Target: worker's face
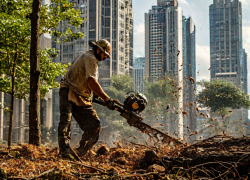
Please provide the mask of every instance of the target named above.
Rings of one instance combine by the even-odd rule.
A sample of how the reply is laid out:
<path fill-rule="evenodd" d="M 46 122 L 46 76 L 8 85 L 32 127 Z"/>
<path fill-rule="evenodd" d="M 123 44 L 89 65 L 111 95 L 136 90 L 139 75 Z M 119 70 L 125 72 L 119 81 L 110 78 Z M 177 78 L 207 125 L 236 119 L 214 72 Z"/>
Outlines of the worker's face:
<path fill-rule="evenodd" d="M 97 51 L 97 59 L 101 61 L 103 61 L 109 56 L 106 54 L 98 48 Z"/>

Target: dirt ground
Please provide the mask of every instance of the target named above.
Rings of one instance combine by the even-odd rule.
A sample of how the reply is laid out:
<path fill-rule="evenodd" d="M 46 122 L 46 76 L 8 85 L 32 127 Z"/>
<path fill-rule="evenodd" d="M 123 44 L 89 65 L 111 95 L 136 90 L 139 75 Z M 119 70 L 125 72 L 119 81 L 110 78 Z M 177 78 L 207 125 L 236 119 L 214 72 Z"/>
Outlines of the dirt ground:
<path fill-rule="evenodd" d="M 64 159 L 58 155 L 58 148 L 45 145 L 38 147 L 26 144 L 12 146 L 10 154 L 7 151 L 6 145 L 0 145 L 0 179 L 165 179 L 167 180 L 178 179 L 240 179 L 245 180 L 250 179 L 250 137 L 235 138 L 228 136 L 214 136 L 214 137 L 198 142 L 192 145 L 178 145 L 156 144 L 152 146 L 145 144 L 138 144 L 130 141 L 122 140 L 114 143 L 114 147 L 110 148 L 103 144 L 95 148 L 86 155 L 82 157 L 73 157 Z"/>

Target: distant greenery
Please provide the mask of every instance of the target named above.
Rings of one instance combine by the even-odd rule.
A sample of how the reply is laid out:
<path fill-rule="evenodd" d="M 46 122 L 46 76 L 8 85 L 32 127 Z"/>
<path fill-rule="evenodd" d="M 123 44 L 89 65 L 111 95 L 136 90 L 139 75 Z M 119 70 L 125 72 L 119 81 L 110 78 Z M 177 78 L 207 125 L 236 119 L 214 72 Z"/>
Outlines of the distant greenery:
<path fill-rule="evenodd" d="M 176 80 L 175 80 L 169 76 L 166 75 L 163 79 L 156 81 L 151 82 L 146 80 L 145 84 L 145 88 L 146 94 L 145 94 L 148 100 L 147 110 L 152 114 L 159 114 L 163 115 L 168 114 L 168 110 L 171 106 L 175 106 L 177 105 L 178 95 L 178 91 L 177 84 Z"/>
<path fill-rule="evenodd" d="M 148 101 L 147 106 L 142 115 L 146 119 L 150 120 L 149 124 L 153 124 L 155 117 L 169 116 L 170 112 L 169 111 L 174 108 L 172 107 L 177 105 L 177 100 L 178 88 L 176 88 L 177 83 L 173 79 L 167 76 L 163 79 L 158 81 L 151 82 L 145 81 L 145 87 L 146 91 L 145 95 Z M 142 137 L 140 132 L 136 134 L 136 130 L 134 127 L 130 127 L 124 118 L 120 116 L 119 112 L 115 111 L 109 111 L 106 107 L 102 107 L 96 104 L 94 104 L 98 115 L 103 122 L 104 120 L 104 125 L 109 127 L 102 133 L 106 134 L 111 133 L 117 130 L 120 132 L 122 138 L 130 138 L 128 137 L 135 138 L 132 140 L 135 140 Z M 127 93 L 133 91 L 133 80 L 131 76 L 127 75 L 115 75 L 111 77 L 111 85 L 107 89 L 107 94 L 113 99 L 117 99 L 123 104 Z"/>
<path fill-rule="evenodd" d="M 107 135 L 115 131 L 119 131 L 121 135 L 122 133 L 124 137 L 128 137 L 132 135 L 133 135 L 134 129 L 128 125 L 127 121 L 122 117 L 121 117 L 119 112 L 115 111 L 117 110 L 112 111 L 107 108 L 97 104 L 94 104 L 96 110 L 98 115 L 100 118 L 108 128 L 103 133 Z M 106 92 L 112 99 L 116 99 L 120 101 L 123 105 L 125 98 L 126 94 L 131 91 L 133 91 L 133 79 L 131 76 L 127 75 L 115 75 L 111 77 L 111 83 L 109 87 L 107 88 Z"/>
<path fill-rule="evenodd" d="M 197 83 L 203 86 L 204 88 L 198 95 L 199 103 L 200 103 L 205 107 L 211 107 L 212 112 L 218 112 L 222 118 L 223 119 L 228 113 L 228 108 L 236 109 L 243 108 L 241 107 L 248 109 L 250 106 L 250 102 L 249 95 L 241 90 L 230 82 L 221 80 L 213 80 L 215 81 L 207 82 L 209 81 L 204 81 L 204 83 Z"/>
<path fill-rule="evenodd" d="M 237 87 L 230 82 L 221 80 L 215 80 L 210 82 L 206 81 L 202 83 L 202 82 L 196 83 L 203 87 L 203 89 L 198 95 L 198 102 L 204 107 L 210 107 L 212 112 L 211 114 L 212 116 L 209 123 L 213 125 L 211 127 L 214 135 L 223 133 L 233 135 L 238 137 L 242 136 L 245 132 L 245 125 L 248 125 L 240 118 L 244 118 L 241 114 L 241 110 L 232 110 L 237 109 L 244 108 L 249 109 L 250 105 L 249 95 L 247 93 L 243 92 Z M 220 116 L 221 120 L 217 119 L 216 117 Z"/>

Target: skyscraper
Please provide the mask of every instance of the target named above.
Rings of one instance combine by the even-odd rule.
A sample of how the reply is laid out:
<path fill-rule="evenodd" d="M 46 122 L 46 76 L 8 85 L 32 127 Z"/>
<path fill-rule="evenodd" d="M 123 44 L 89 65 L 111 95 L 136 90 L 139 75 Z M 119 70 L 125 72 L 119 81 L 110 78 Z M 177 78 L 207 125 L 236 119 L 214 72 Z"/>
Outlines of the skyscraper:
<path fill-rule="evenodd" d="M 242 41 L 242 3 L 238 0 L 213 0 L 213 4 L 211 4 L 209 8 L 210 30 L 210 53 L 211 75 L 211 80 L 216 79 L 221 79 L 226 81 L 230 81 L 244 92 L 247 92 L 247 56 L 243 48 Z M 248 110 L 239 109 L 234 111 L 234 115 L 235 113 L 241 119 L 248 119 Z"/>
<path fill-rule="evenodd" d="M 61 22 L 58 28 L 60 32 L 69 26 L 74 32 L 79 30 L 86 35 L 84 39 L 78 40 L 73 39 L 69 42 L 65 42 L 59 43 L 52 42 L 52 47 L 60 50 L 59 55 L 55 60 L 55 62 L 59 62 L 66 63 L 71 62 L 75 59 L 77 55 L 84 51 L 89 49 L 88 41 L 93 41 L 101 39 L 107 39 L 111 44 L 111 50 L 112 54 L 111 59 L 107 58 L 104 62 L 100 62 L 99 71 L 99 83 L 104 87 L 109 86 L 110 82 L 110 77 L 114 74 L 127 74 L 132 73 L 131 71 L 133 64 L 133 21 L 132 0 L 71 0 L 75 8 L 80 9 L 82 18 L 86 19 L 81 25 L 80 29 L 75 29 L 75 27 L 70 27 L 66 20 Z"/>
<path fill-rule="evenodd" d="M 138 57 L 137 59 L 136 57 L 133 65 L 133 76 L 135 91 L 144 94 L 144 88 L 145 72 L 145 57 Z"/>
<path fill-rule="evenodd" d="M 183 118 L 182 114 L 183 106 L 183 69 L 182 65 L 183 59 L 183 53 L 182 20 L 182 9 L 178 5 L 177 0 L 157 0 L 157 6 L 152 6 L 152 8 L 149 12 L 145 14 L 145 72 L 147 77 L 149 77 L 149 81 L 158 80 L 164 77 L 165 74 L 170 75 L 175 79 L 177 83 L 175 86 L 179 88 L 178 95 L 178 117 L 174 117 L 179 119 L 176 124 L 172 122 L 169 128 L 169 133 L 177 132 L 178 136 L 183 139 Z"/>
<path fill-rule="evenodd" d="M 184 116 L 184 127 L 188 127 L 192 132 L 195 132 L 197 127 L 197 119 L 194 100 L 195 102 L 195 92 L 194 88 L 196 87 L 196 50 L 195 46 L 196 36 L 196 27 L 191 17 L 186 18 L 184 15 L 182 21 L 183 25 L 183 29 L 182 33 L 183 37 L 183 87 L 183 103 L 184 107 L 183 108 L 186 113 L 187 111 L 187 115 Z M 183 128 L 185 129 L 185 134 L 189 135 L 190 134 L 187 128 Z M 193 84 L 189 79 L 190 77 L 194 79 L 194 80 Z"/>
<path fill-rule="evenodd" d="M 247 81 L 248 77 L 247 79 L 248 72 L 247 67 L 247 52 L 246 54 L 245 49 L 243 49 L 242 52 L 242 58 L 241 56 L 242 64 L 241 62 L 242 66 L 242 79 L 243 85 L 242 89 L 243 88 L 242 90 L 247 93 L 248 93 Z"/>
<path fill-rule="evenodd" d="M 242 63 L 241 59 L 242 47 L 242 11 L 241 2 L 238 0 L 214 0 L 212 6 L 211 4 L 209 8 L 210 30 L 210 53 L 211 75 L 211 80 L 219 78 L 220 79 L 233 82 L 236 86 L 241 87 L 242 75 L 241 69 Z"/>
<path fill-rule="evenodd" d="M 185 18 L 187 17 L 183 16 L 183 28 L 182 32 L 183 38 L 183 77 L 191 77 L 194 79 L 196 79 L 196 45 L 195 46 L 196 38 L 196 27 L 191 17 Z M 194 86 L 196 86 L 196 81 L 194 81 Z"/>
<path fill-rule="evenodd" d="M 248 81 L 247 83 L 248 78 L 247 75 L 248 77 L 247 62 L 247 52 L 246 54 L 245 49 L 243 49 L 242 52 L 242 58 L 241 56 L 242 62 L 242 83 L 243 81 L 242 87 L 242 91 L 246 92 L 247 94 L 248 92 Z M 248 118 L 248 109 L 244 109 L 243 111 L 243 115 L 246 125 L 246 134 L 249 134 L 250 132 L 250 126 Z"/>

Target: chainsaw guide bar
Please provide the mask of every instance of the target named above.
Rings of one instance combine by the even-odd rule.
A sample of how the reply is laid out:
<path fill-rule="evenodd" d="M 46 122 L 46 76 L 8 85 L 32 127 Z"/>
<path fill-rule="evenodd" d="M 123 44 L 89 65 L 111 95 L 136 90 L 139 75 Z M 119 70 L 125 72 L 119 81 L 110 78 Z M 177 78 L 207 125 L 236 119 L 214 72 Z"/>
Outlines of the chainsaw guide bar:
<path fill-rule="evenodd" d="M 126 119 L 129 125 L 134 127 L 141 131 L 141 132 L 146 134 L 157 143 L 160 142 L 165 144 L 169 144 L 172 143 L 176 145 L 179 145 L 184 144 L 181 141 L 176 138 L 172 137 L 161 131 L 149 125 L 142 121 L 145 119 L 138 114 L 130 110 L 125 109 L 123 104 L 114 100 L 116 111 L 120 112 L 120 115 Z M 94 98 L 93 101 L 94 102 L 99 104 L 103 106 L 106 106 L 105 102 L 100 98 Z"/>

